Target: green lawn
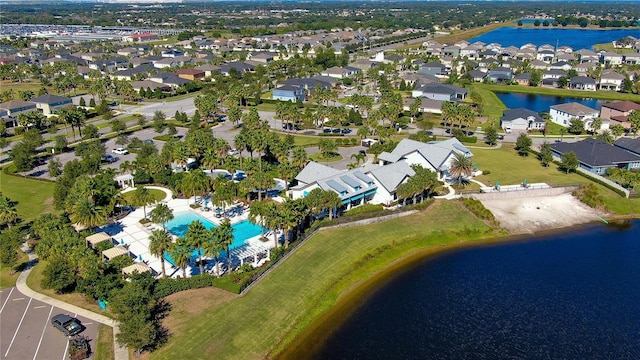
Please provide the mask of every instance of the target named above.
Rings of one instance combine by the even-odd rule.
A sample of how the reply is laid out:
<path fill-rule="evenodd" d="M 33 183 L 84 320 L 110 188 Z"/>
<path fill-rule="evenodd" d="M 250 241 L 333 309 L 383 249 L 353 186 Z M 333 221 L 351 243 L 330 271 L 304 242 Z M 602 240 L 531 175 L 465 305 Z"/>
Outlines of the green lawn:
<path fill-rule="evenodd" d="M 322 153 L 316 153 L 318 154 L 313 154 L 309 156 L 310 159 L 317 162 L 334 162 L 339 161 L 343 159 L 343 156 L 339 154 L 332 154 L 326 157 L 321 154 Z"/>
<path fill-rule="evenodd" d="M 148 189 L 149 192 L 155 201 L 160 201 L 164 199 L 166 195 L 163 191 L 155 189 Z M 131 202 L 133 195 L 135 191 L 131 191 L 123 194 L 124 199 L 128 202 Z"/>
<path fill-rule="evenodd" d="M 471 236 L 448 233 L 461 228 L 460 224 L 485 234 L 491 229 L 462 208 L 456 201 L 442 201 L 435 204 L 419 214 L 363 227 L 350 227 L 319 232 L 305 243 L 301 248 L 261 281 L 244 296 L 221 301 L 219 296 L 203 300 L 204 295 L 194 292 L 189 295 L 201 306 L 171 313 L 166 321 L 172 324 L 168 330 L 172 333 L 169 343 L 151 355 L 151 359 L 174 359 L 178 358 L 205 359 L 213 357 L 220 359 L 257 359 L 273 355 L 287 347 L 296 336 L 322 314 L 335 305 L 338 298 L 345 295 L 364 279 L 369 278 L 398 259 L 422 249 L 463 242 L 465 238 L 480 238 L 478 232 Z M 177 300 L 175 307 L 181 306 Z"/>
<path fill-rule="evenodd" d="M 619 215 L 640 215 L 640 198 L 626 199 L 607 188 L 575 173 L 568 174 L 559 170 L 557 165 L 552 165 L 546 169 L 542 166 L 535 155 L 531 154 L 527 157 L 520 157 L 514 149 L 514 144 L 505 144 L 499 149 L 473 149 L 474 163 L 478 163 L 478 169 L 484 171 L 490 171 L 490 175 L 480 175 L 476 179 L 488 185 L 493 185 L 497 180 L 502 185 L 520 184 L 525 179 L 530 183 L 544 182 L 551 185 L 575 185 L 593 183 L 598 189 L 603 198 L 609 212 Z"/>
<path fill-rule="evenodd" d="M 0 264 L 0 289 L 7 288 L 15 286 L 17 278 L 20 274 L 20 272 L 14 269 L 21 267 L 21 263 L 25 265 L 28 260 L 28 256 L 26 254 L 19 250 L 19 256 L 15 267 L 10 267 Z"/>
<path fill-rule="evenodd" d="M 54 182 L 25 178 L 17 176 L 8 175 L 0 171 L 0 192 L 7 196 L 12 200 L 18 202 L 17 206 L 18 214 L 23 221 L 28 222 L 33 220 L 44 213 L 56 213 L 53 207 L 53 200 Z"/>
<path fill-rule="evenodd" d="M 114 359 L 113 336 L 113 328 L 104 324 L 100 324 L 99 327 L 98 339 L 96 341 L 96 348 L 91 350 L 95 351 L 94 352 L 94 360 L 110 360 Z"/>
<path fill-rule="evenodd" d="M 480 84 L 474 84 L 469 87 L 470 92 L 474 91 L 478 93 L 482 100 L 482 116 L 488 117 L 490 121 L 486 123 L 488 127 L 492 122 L 494 123 L 498 121 L 501 117 L 504 110 L 506 110 L 506 106 L 502 102 L 496 95 L 495 93 Z"/>

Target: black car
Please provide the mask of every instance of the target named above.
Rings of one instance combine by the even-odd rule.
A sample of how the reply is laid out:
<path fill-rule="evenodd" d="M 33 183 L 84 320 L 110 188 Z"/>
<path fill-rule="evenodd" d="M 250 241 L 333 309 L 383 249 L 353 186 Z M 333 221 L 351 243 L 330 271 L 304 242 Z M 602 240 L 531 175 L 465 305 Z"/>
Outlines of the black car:
<path fill-rule="evenodd" d="M 427 135 L 433 135 L 433 131 L 431 130 L 427 130 L 425 131 Z"/>
<path fill-rule="evenodd" d="M 501 134 L 499 134 L 498 137 L 499 140 L 504 140 L 505 136 Z"/>
<path fill-rule="evenodd" d="M 331 133 L 331 129 L 329 128 L 324 128 L 323 131 L 323 133 Z"/>
<path fill-rule="evenodd" d="M 364 155 L 366 155 L 366 151 L 364 149 L 360 149 L 362 150 L 359 150 L 359 154 Z"/>
<path fill-rule="evenodd" d="M 67 336 L 73 336 L 83 331 L 84 327 L 80 323 L 78 320 L 67 315 L 63 314 L 58 314 L 51 318 L 51 322 L 53 326 L 62 332 Z"/>
<path fill-rule="evenodd" d="M 146 139 L 142 141 L 144 142 L 142 143 L 147 144 L 154 144 L 154 141 L 151 139 Z"/>
<path fill-rule="evenodd" d="M 340 128 L 336 128 L 331 131 L 331 132 L 335 134 L 337 134 L 341 133 L 341 129 Z"/>
<path fill-rule="evenodd" d="M 343 128 L 341 131 L 342 134 L 348 134 L 352 132 L 353 131 L 349 128 Z"/>

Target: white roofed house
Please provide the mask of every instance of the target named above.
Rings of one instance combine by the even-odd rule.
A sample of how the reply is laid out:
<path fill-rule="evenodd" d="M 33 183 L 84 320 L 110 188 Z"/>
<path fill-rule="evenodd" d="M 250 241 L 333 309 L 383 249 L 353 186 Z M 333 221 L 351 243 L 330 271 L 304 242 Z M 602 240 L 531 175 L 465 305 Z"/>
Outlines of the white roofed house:
<path fill-rule="evenodd" d="M 605 65 L 617 66 L 622 65 L 623 59 L 623 55 L 614 52 L 609 51 L 601 53 L 601 57 L 600 62 Z"/>
<path fill-rule="evenodd" d="M 570 89 L 581 90 L 592 91 L 596 91 L 596 84 L 595 80 L 587 76 L 575 76 L 570 79 L 568 86 Z"/>
<path fill-rule="evenodd" d="M 640 53 L 626 53 L 622 56 L 624 56 L 624 63 L 628 65 L 639 65 L 640 63 Z"/>
<path fill-rule="evenodd" d="M 463 88 L 451 85 L 443 84 L 425 84 L 417 87 L 412 91 L 412 97 L 425 97 L 431 99 L 443 101 L 451 101 L 464 100 L 467 95 L 467 90 Z"/>

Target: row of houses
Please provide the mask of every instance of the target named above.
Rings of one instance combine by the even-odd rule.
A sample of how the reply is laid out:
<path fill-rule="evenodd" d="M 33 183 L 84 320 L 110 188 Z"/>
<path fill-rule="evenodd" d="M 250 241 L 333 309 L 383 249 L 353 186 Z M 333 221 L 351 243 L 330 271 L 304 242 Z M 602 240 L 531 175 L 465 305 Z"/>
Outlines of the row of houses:
<path fill-rule="evenodd" d="M 13 127 L 17 126 L 17 118 L 18 114 L 33 111 L 39 111 L 48 116 L 52 115 L 58 110 L 72 104 L 72 99 L 67 97 L 50 94 L 46 94 L 32 99 L 28 101 L 16 100 L 0 103 L 0 117 L 8 127 Z"/>
<path fill-rule="evenodd" d="M 389 206 L 399 200 L 397 188 L 415 174 L 412 165 L 419 165 L 436 173 L 441 181 L 448 179 L 450 166 L 453 158 L 456 154 L 463 154 L 468 157 L 473 157 L 472 152 L 454 138 L 443 141 L 435 141 L 427 143 L 406 139 L 401 140 L 392 152 L 384 152 L 379 155 L 377 164 L 370 164 L 354 169 L 343 171 L 311 161 L 304 168 L 296 177 L 297 185 L 291 187 L 288 193 L 289 197 L 294 199 L 303 198 L 316 188 L 337 193 L 342 201 L 342 207 L 346 209 L 368 203 Z"/>
<path fill-rule="evenodd" d="M 617 169 L 636 170 L 640 170 L 640 138 L 630 138 L 624 137 L 615 141 L 613 145 L 597 139 L 585 139 L 579 142 L 571 143 L 559 142 L 551 145 L 553 155 L 558 158 L 562 158 L 564 154 L 571 152 L 575 153 L 579 161 L 579 167 L 584 170 L 600 175 L 605 174 L 607 169 L 612 168 Z"/>

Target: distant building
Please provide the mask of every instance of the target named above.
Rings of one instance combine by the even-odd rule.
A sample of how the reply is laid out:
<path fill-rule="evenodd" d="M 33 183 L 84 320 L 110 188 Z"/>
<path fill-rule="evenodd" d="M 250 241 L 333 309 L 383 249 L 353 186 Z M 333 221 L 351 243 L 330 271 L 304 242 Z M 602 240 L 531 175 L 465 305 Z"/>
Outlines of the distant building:
<path fill-rule="evenodd" d="M 578 119 L 584 122 L 586 129 L 589 129 L 592 120 L 599 116 L 599 111 L 575 102 L 571 102 L 569 103 L 554 105 L 550 107 L 550 118 L 552 122 L 567 127 L 569 126 L 572 119 Z"/>
<path fill-rule="evenodd" d="M 52 115 L 58 110 L 68 105 L 72 105 L 72 99 L 67 97 L 49 94 L 47 94 L 31 99 L 30 101 L 36 104 L 36 108 L 41 110 L 45 115 Z"/>

